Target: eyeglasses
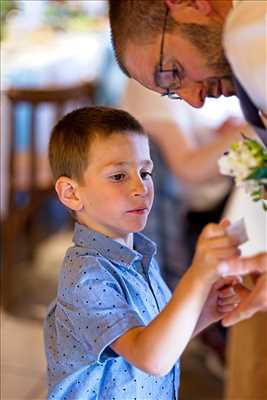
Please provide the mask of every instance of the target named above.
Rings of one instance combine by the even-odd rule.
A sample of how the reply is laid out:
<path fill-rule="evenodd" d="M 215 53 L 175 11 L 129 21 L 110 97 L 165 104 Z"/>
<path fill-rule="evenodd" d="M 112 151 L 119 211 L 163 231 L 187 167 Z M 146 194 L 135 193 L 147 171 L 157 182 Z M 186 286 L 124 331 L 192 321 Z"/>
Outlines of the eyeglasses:
<path fill-rule="evenodd" d="M 162 95 L 174 100 L 181 100 L 183 99 L 174 92 L 181 87 L 181 82 L 184 76 L 184 70 L 180 64 L 174 63 L 172 69 L 163 69 L 163 62 L 164 54 L 163 56 L 165 34 L 167 23 L 167 21 L 169 10 L 167 6 L 166 9 L 162 34 L 160 50 L 160 61 L 158 66 L 155 72 L 155 80 L 157 85 L 161 88 L 165 90 L 165 91 Z"/>

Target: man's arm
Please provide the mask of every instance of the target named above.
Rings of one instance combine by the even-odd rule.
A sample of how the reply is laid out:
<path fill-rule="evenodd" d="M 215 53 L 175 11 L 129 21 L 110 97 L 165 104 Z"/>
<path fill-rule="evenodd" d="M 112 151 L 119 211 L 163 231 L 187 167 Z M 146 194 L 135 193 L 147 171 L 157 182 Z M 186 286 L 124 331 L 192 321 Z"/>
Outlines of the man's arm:
<path fill-rule="evenodd" d="M 221 176 L 218 167 L 218 159 L 225 151 L 229 149 L 230 145 L 241 138 L 241 132 L 251 137 L 253 134 L 246 124 L 241 124 L 230 120 L 226 121 L 222 126 L 218 127 L 216 134 L 210 142 L 197 148 L 193 147 L 184 136 L 177 123 L 170 121 L 147 121 L 142 122 L 145 128 L 158 145 L 170 169 L 174 175 L 185 183 L 207 183 L 212 179 Z"/>

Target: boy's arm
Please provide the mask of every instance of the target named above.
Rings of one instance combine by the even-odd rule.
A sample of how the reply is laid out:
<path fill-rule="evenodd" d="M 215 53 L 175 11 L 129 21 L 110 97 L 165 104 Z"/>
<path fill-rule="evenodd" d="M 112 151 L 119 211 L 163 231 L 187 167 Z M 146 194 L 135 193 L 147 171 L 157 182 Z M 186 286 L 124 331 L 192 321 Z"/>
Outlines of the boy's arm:
<path fill-rule="evenodd" d="M 151 374 L 161 376 L 167 374 L 181 355 L 192 336 L 194 330 L 200 314 L 211 287 L 214 282 L 219 276 L 218 267 L 218 261 L 236 255 L 237 248 L 233 244 L 232 239 L 224 234 L 223 228 L 219 226 L 209 225 L 203 233 L 198 245 L 198 251 L 194 259 L 193 265 L 189 269 L 184 275 L 169 302 L 161 313 L 145 327 L 139 327 L 131 329 L 114 342 L 111 346 L 115 352 L 122 356 L 135 366 Z M 209 238 L 213 230 L 213 239 Z M 214 238 L 217 235 L 221 237 Z"/>
<path fill-rule="evenodd" d="M 167 374 L 173 366 L 184 350 L 191 337 L 210 288 L 208 282 L 204 283 L 202 279 L 195 275 L 193 270 L 189 269 L 182 278 L 171 299 L 162 312 L 152 321 L 145 327 L 139 327 L 131 329 L 114 342 L 113 341 L 112 347 L 114 351 L 122 356 L 137 367 L 151 374 L 161 376 Z"/>

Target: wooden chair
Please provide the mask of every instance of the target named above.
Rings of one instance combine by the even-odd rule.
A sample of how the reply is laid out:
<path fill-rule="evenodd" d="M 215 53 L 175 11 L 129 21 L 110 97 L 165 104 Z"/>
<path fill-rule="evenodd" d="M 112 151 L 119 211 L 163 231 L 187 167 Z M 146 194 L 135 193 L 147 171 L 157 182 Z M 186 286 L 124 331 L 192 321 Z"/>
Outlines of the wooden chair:
<path fill-rule="evenodd" d="M 21 297 L 21 288 L 23 284 L 19 275 L 19 268 L 18 257 L 26 257 L 27 262 L 33 261 L 37 243 L 37 233 L 42 227 L 38 227 L 34 218 L 35 214 L 49 197 L 55 195 L 49 171 L 46 180 L 39 180 L 38 167 L 40 163 L 40 153 L 37 149 L 38 129 L 37 123 L 39 106 L 44 103 L 52 105 L 55 110 L 55 122 L 63 116 L 67 105 L 71 104 L 76 106 L 94 104 L 97 84 L 93 82 L 83 82 L 74 86 L 37 88 L 10 88 L 6 93 L 9 105 L 9 136 L 8 155 L 9 163 L 7 181 L 9 186 L 7 190 L 7 209 L 1 225 L 2 235 L 2 258 L 3 262 L 2 271 L 2 304 L 8 312 L 12 310 Z M 29 144 L 26 155 L 27 166 L 18 163 L 20 155 L 16 147 L 15 129 L 17 108 L 22 102 L 30 106 L 30 121 Z M 18 193 L 24 197 L 24 202 L 18 203 L 17 199 Z M 25 169 L 23 180 L 17 178 L 21 175 L 21 169 Z M 47 159 L 47 150 L 44 155 Z"/>

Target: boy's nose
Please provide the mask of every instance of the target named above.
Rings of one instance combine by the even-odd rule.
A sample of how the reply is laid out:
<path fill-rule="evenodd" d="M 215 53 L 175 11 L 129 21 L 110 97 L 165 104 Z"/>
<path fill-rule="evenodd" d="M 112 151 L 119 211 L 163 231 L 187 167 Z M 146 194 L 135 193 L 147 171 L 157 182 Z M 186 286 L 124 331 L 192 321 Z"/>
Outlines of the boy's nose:
<path fill-rule="evenodd" d="M 144 182 L 141 178 L 136 178 L 133 183 L 132 186 L 132 195 L 135 196 L 142 196 L 147 194 L 147 188 Z"/>
<path fill-rule="evenodd" d="M 205 94 L 206 91 L 203 83 L 199 82 L 190 82 L 189 84 L 184 87 L 177 90 L 177 94 L 185 101 L 192 106 L 196 108 L 198 108 L 202 107 L 205 101 L 206 93 Z"/>

